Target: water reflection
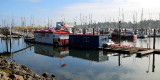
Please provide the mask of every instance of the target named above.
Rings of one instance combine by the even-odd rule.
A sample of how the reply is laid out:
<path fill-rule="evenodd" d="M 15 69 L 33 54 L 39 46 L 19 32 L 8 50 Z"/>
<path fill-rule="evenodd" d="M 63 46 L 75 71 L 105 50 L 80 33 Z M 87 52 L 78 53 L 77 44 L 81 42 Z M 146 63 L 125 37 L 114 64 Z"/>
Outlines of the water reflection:
<path fill-rule="evenodd" d="M 153 60 L 152 71 L 153 73 L 155 70 L 155 54 L 153 52 Z"/>
<path fill-rule="evenodd" d="M 153 49 L 153 38 L 152 38 L 148 37 L 150 38 L 136 39 L 123 39 L 121 40 L 121 44 L 130 44 L 132 46 L 136 47 L 149 48 Z M 156 49 L 160 49 L 159 42 L 160 42 L 160 38 L 158 36 L 156 39 L 155 47 Z M 118 43 L 118 39 L 109 39 L 112 41 L 116 43 Z"/>
<path fill-rule="evenodd" d="M 95 50 L 89 50 L 64 47 L 56 47 L 44 45 L 36 44 L 34 44 L 34 47 L 28 48 L 27 49 L 13 55 L 14 58 L 17 64 L 24 64 L 35 72 L 41 74 L 44 72 L 48 72 L 51 74 L 55 74 L 57 80 L 107 80 L 143 80 L 147 79 L 152 80 L 159 80 L 160 68 L 159 70 L 160 64 L 160 56 L 157 54 L 152 54 L 144 56 L 140 58 L 136 57 L 136 54 L 127 54 L 119 53 L 121 54 L 115 53 L 106 52 Z M 25 48 L 27 44 L 21 39 L 17 40 L 13 40 L 14 50 L 14 52 L 21 49 Z M 130 44 L 134 44 L 138 47 L 142 45 L 142 47 L 147 47 L 145 43 L 149 43 L 149 38 L 145 39 L 137 39 L 137 41 L 135 44 L 134 42 L 122 41 L 122 43 Z M 0 45 L 1 47 L 5 46 L 5 40 L 1 40 L 0 43 L 4 46 Z M 153 40 L 153 39 L 151 37 L 150 42 L 151 45 Z M 4 50 L 0 50 L 1 52 L 6 51 L 5 47 Z M 156 48 L 160 48 L 157 46 L 160 44 L 156 44 Z M 156 42 L 160 41 L 157 37 Z M 19 46 L 18 44 L 19 41 Z"/>
<path fill-rule="evenodd" d="M 151 60 L 152 62 L 152 67 L 151 65 L 152 69 L 152 72 L 155 72 L 155 55 L 157 54 L 153 53 L 151 53 L 146 55 L 138 57 L 136 55 L 136 58 L 142 58 L 140 59 L 144 58 L 148 58 L 147 62 L 148 61 L 147 63 L 149 64 L 145 66 L 148 66 L 148 70 L 147 68 L 146 73 L 149 73 L 149 71 Z M 151 59 L 151 57 L 152 57 L 152 58 Z"/>
<path fill-rule="evenodd" d="M 52 57 L 59 58 L 63 58 L 69 55 L 69 52 L 68 47 L 56 47 L 45 45 L 38 44 L 34 44 L 34 51 L 35 53 L 47 56 Z"/>
<path fill-rule="evenodd" d="M 68 47 L 56 47 L 44 45 L 36 44 L 34 46 L 34 52 L 37 54 L 39 54 L 51 57 L 58 58 L 63 58 L 67 56 L 70 56 L 79 58 L 88 60 L 92 61 L 96 61 L 99 62 L 108 60 L 109 57 L 107 57 L 111 55 L 114 53 L 105 52 L 104 54 L 103 51 L 95 50 L 88 50 L 82 49 L 84 50 L 80 49 L 76 49 L 72 48 L 68 49 Z"/>
<path fill-rule="evenodd" d="M 95 61 L 100 62 L 108 60 L 110 58 L 108 56 L 112 54 L 112 53 L 107 52 L 109 53 L 103 53 L 103 51 L 95 50 L 90 50 L 80 49 L 76 49 L 70 48 L 69 51 L 70 52 L 69 55 L 70 56 L 84 59 L 92 61 Z"/>
<path fill-rule="evenodd" d="M 137 39 L 121 39 L 121 42 L 125 41 L 130 42 L 136 43 L 137 41 Z M 113 41 L 117 43 L 119 42 L 119 39 L 118 38 L 114 38 L 110 40 Z"/>
<path fill-rule="evenodd" d="M 13 52 L 21 49 L 26 47 L 27 46 L 29 45 L 25 43 L 23 38 L 12 38 L 12 50 Z M 10 40 L 9 39 L 1 38 L 0 38 L 0 45 L 1 43 L 0 48 L 0 53 L 9 52 L 10 52 L 10 41 L 9 43 Z"/>

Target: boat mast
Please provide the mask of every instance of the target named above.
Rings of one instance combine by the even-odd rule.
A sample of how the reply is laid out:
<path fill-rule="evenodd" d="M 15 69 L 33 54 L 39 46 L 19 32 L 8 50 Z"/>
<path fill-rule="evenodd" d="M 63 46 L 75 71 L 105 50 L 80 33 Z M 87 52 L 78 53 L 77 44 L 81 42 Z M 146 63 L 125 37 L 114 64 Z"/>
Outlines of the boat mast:
<path fill-rule="evenodd" d="M 141 32 L 142 34 L 143 22 L 143 7 L 142 9 L 141 20 Z"/>

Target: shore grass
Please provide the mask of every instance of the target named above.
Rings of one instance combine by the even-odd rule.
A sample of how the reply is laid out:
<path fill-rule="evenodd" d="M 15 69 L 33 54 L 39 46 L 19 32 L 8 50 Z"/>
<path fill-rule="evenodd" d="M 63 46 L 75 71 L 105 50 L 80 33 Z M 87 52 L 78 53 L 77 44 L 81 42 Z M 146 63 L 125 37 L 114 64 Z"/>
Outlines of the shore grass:
<path fill-rule="evenodd" d="M 7 73 L 11 73 L 11 71 L 9 70 L 4 69 L 0 69 L 0 71 L 6 72 Z"/>

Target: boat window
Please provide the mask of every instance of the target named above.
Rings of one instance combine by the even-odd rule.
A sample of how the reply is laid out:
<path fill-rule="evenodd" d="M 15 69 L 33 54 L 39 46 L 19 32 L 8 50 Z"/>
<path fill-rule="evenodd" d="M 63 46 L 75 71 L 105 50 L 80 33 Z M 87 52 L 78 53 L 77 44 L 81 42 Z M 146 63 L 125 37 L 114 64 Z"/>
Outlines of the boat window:
<path fill-rule="evenodd" d="M 53 36 L 54 37 L 55 37 L 54 33 Z"/>
<path fill-rule="evenodd" d="M 41 33 L 41 36 L 45 36 L 45 33 Z"/>
<path fill-rule="evenodd" d="M 102 42 L 106 42 L 106 38 L 102 38 L 101 41 Z"/>
<path fill-rule="evenodd" d="M 40 38 L 41 38 L 41 34 L 37 34 L 37 37 Z"/>
<path fill-rule="evenodd" d="M 49 33 L 46 33 L 46 37 L 49 37 Z"/>

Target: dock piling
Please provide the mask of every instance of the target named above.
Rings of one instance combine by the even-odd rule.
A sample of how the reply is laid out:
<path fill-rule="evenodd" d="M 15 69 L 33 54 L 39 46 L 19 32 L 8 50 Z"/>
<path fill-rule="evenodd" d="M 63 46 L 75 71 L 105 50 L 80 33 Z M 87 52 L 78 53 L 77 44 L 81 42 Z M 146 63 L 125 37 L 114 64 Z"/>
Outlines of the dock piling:
<path fill-rule="evenodd" d="M 93 36 L 94 34 L 94 27 L 93 29 Z"/>
<path fill-rule="evenodd" d="M 155 49 L 155 42 L 156 34 L 156 30 L 154 28 L 154 34 L 153 45 L 153 49 Z"/>

